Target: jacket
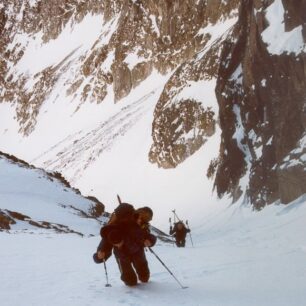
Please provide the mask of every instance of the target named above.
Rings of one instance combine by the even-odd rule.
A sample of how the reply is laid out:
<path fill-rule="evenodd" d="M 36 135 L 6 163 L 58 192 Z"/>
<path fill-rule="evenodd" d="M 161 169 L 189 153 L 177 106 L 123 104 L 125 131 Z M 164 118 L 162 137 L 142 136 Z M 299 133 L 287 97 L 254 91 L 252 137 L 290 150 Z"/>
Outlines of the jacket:
<path fill-rule="evenodd" d="M 101 242 L 98 248 L 98 250 L 105 252 L 107 260 L 110 257 L 113 250 L 116 257 L 131 257 L 135 254 L 144 249 L 144 241 L 149 240 L 153 246 L 156 242 L 157 238 L 148 231 L 143 229 L 134 221 L 130 221 L 126 222 L 119 222 L 121 223 L 107 225 L 101 228 L 100 234 L 102 238 Z M 119 248 L 114 245 L 114 236 L 116 239 L 123 240 L 123 246 Z"/>

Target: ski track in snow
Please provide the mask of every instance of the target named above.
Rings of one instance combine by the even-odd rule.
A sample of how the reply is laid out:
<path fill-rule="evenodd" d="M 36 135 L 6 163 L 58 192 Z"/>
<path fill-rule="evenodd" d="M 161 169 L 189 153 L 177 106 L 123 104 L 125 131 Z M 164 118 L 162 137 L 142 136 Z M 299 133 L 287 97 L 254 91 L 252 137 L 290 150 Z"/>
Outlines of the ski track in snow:
<path fill-rule="evenodd" d="M 99 158 L 102 153 L 111 149 L 119 138 L 124 136 L 143 116 L 148 111 L 152 109 L 153 105 L 147 101 L 152 95 L 154 95 L 157 89 L 155 89 L 131 104 L 122 108 L 114 115 L 105 121 L 99 124 L 99 126 L 89 131 L 81 131 L 69 136 L 33 160 L 34 163 L 40 160 L 45 160 L 47 155 L 48 160 L 43 162 L 45 169 L 57 171 L 60 170 L 68 170 L 71 178 L 70 181 L 74 181 L 81 176 L 83 171 L 92 163 Z"/>

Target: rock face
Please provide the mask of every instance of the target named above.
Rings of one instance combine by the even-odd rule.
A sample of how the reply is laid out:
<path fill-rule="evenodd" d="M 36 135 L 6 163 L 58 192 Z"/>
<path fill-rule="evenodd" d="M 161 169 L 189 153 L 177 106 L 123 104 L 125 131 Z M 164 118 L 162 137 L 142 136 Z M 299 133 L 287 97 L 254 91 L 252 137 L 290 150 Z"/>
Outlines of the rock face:
<path fill-rule="evenodd" d="M 168 106 L 161 110 L 158 109 L 155 114 L 155 119 L 153 125 L 153 129 L 154 133 L 153 138 L 154 143 L 149 154 L 150 161 L 164 168 L 173 168 L 197 151 L 205 142 L 207 137 L 212 136 L 215 131 L 215 127 L 214 112 L 209 109 L 203 109 L 200 102 L 193 100 L 182 100 L 178 103 Z"/>
<path fill-rule="evenodd" d="M 1 80 L 0 97 L 2 101 L 17 103 L 16 110 L 21 132 L 26 135 L 32 132 L 35 127 L 37 116 L 43 103 L 51 92 L 56 82 L 61 78 L 65 78 L 66 93 L 74 98 L 81 96 L 81 101 L 89 101 L 100 103 L 105 99 L 111 85 L 114 94 L 115 103 L 126 96 L 155 69 L 163 74 L 175 69 L 179 65 L 192 57 L 205 46 L 206 41 L 198 32 L 209 23 L 215 23 L 221 18 L 228 16 L 237 6 L 238 1 L 228 4 L 222 0 L 206 1 L 152 1 L 113 1 L 109 0 L 103 1 L 96 0 L 84 1 L 69 0 L 52 2 L 48 1 L 8 0 L 2 6 L 0 17 L 3 41 L 0 47 L 2 74 L 6 77 Z M 44 69 L 33 74 L 24 73 L 15 78 L 10 67 L 17 64 L 24 54 L 28 44 L 24 44 L 18 40 L 19 35 L 27 35 L 32 39 L 41 39 L 42 43 L 47 43 L 59 37 L 65 27 L 73 26 L 81 23 L 88 14 L 93 14 L 101 17 L 103 28 L 102 32 L 87 52 L 80 54 L 76 51 L 69 54 L 63 55 L 63 60 L 56 65 L 49 66 Z M 6 47 L 14 41 L 18 42 L 12 46 Z M 29 82 L 33 82 L 32 87 L 29 91 Z M 73 73 L 66 75 L 68 70 Z"/>
<path fill-rule="evenodd" d="M 34 130 L 42 107 L 56 86 L 61 89 L 61 93 L 79 102 L 76 112 L 87 102 L 99 104 L 111 95 L 115 103 L 119 103 L 155 71 L 170 76 L 156 104 L 152 126 L 152 144 L 148 155 L 149 161 L 163 168 L 175 168 L 202 147 L 220 126 L 221 132 L 220 154 L 218 160 L 213 160 L 208 170 L 209 177 L 215 179 L 215 188 L 219 196 L 230 193 L 235 201 L 244 196 L 258 209 L 277 200 L 288 203 L 306 192 L 305 176 L 306 162 L 305 154 L 306 110 L 305 84 L 306 0 L 295 1 L 291 0 L 173 0 L 128 0 L 87 0 L 42 1 L 28 0 L 8 0 L 0 6 L 0 103 L 9 103 L 14 106 L 21 134 L 28 137 Z M 67 29 L 71 30 L 88 22 L 88 17 L 97 18 L 99 31 L 86 48 L 79 46 L 63 54 L 57 62 L 26 71 L 20 68 L 30 48 L 37 41 L 46 44 L 59 39 Z M 84 163 L 83 171 L 109 145 L 106 140 L 101 146 L 99 135 L 104 139 L 109 130 L 101 129 L 110 126 L 114 131 L 117 117 L 113 117 L 92 133 L 90 137 L 86 133 L 57 154 L 56 160 L 47 161 L 62 166 L 64 171 L 69 162 Z"/>
<path fill-rule="evenodd" d="M 246 188 L 247 195 L 257 209 L 278 199 L 286 204 L 306 192 L 305 177 L 305 160 L 301 159 L 297 164 L 283 164 L 284 159 L 290 160 L 297 158 L 290 152 L 296 148 L 303 147 L 301 140 L 305 131 L 305 84 L 306 79 L 305 70 L 305 52 L 271 52 L 268 44 L 264 39 L 264 32 L 269 30 L 270 25 L 265 12 L 273 5 L 283 6 L 287 14 L 278 17 L 285 21 L 285 31 L 291 31 L 294 27 L 301 26 L 305 45 L 305 10 L 299 10 L 293 9 L 293 1 L 243 1 L 238 21 L 233 32 L 233 37 L 225 42 L 221 57 L 222 64 L 219 71 L 216 92 L 220 109 L 220 123 L 222 131 L 222 139 L 219 163 L 216 176 L 215 185 L 220 196 L 227 192 L 232 193 L 236 198 L 242 193 L 241 182 L 245 175 L 248 182 Z M 300 6 L 305 8 L 306 1 L 301 1 Z M 302 156 L 304 148 L 298 154 Z"/>
<path fill-rule="evenodd" d="M 206 141 L 208 137 L 212 136 L 215 132 L 215 127 L 218 115 L 215 106 L 217 103 L 215 99 L 214 87 L 209 86 L 217 78 L 220 62 L 219 51 L 222 46 L 222 30 L 218 37 L 211 41 L 211 34 L 199 31 L 197 37 L 201 37 L 202 43 L 205 47 L 199 52 L 193 52 L 193 56 L 180 65 L 178 69 L 173 73 L 158 101 L 155 111 L 152 131 L 153 141 L 149 155 L 150 161 L 164 168 L 173 168 L 175 167 L 197 151 Z M 210 23 L 215 24 L 220 18 L 220 14 L 225 18 L 234 18 L 236 11 L 239 6 L 239 1 L 231 1 L 224 4 L 217 1 L 208 1 L 204 17 L 204 28 Z M 190 92 L 195 93 L 200 90 L 201 95 L 191 94 L 192 98 L 190 98 Z"/>

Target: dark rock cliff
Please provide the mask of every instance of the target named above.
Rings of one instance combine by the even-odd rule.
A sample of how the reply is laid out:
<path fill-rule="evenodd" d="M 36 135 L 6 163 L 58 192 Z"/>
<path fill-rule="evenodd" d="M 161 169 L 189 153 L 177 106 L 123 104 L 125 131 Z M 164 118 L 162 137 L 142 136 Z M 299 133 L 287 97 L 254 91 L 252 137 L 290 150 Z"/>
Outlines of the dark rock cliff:
<path fill-rule="evenodd" d="M 305 147 L 293 156 L 290 152 L 295 149 L 301 147 L 300 141 L 305 133 L 306 116 L 306 97 L 305 86 L 306 78 L 305 53 L 294 54 L 286 52 L 279 54 L 270 54 L 261 34 L 269 25 L 265 17 L 264 11 L 274 1 L 243 1 L 241 8 L 238 22 L 235 27 L 233 37 L 225 41 L 221 57 L 222 64 L 219 69 L 216 92 L 220 109 L 220 123 L 222 131 L 222 139 L 219 162 L 215 181 L 215 185 L 219 195 L 229 192 L 237 199 L 242 194 L 241 181 L 246 175 L 246 194 L 257 209 L 279 199 L 286 204 L 306 192 L 305 171 L 305 158 L 298 163 L 284 165 L 283 161 L 289 155 L 288 160 L 299 159 L 305 152 Z M 297 10 L 292 1 L 283 1 L 283 5 L 287 10 L 284 17 L 287 32 L 297 25 L 302 25 L 305 34 L 305 9 Z M 300 6 L 305 8 L 306 1 L 300 1 Z M 236 73 L 236 79 L 232 76 Z"/>

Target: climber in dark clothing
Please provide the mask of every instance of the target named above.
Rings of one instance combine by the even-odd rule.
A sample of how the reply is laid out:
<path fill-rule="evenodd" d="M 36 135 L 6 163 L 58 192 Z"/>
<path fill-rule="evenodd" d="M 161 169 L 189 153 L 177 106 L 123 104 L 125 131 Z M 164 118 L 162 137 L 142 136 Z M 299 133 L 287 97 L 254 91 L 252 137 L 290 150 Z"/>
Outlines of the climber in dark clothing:
<path fill-rule="evenodd" d="M 170 235 L 173 235 L 175 238 L 176 243 L 177 247 L 185 247 L 186 240 L 186 236 L 190 231 L 190 229 L 185 227 L 184 223 L 182 221 L 178 221 L 180 222 L 175 223 L 174 227 L 170 226 Z"/>
<path fill-rule="evenodd" d="M 137 278 L 142 282 L 147 282 L 150 276 L 150 272 L 144 251 L 144 247 L 150 247 L 154 245 L 156 241 L 156 237 L 150 233 L 147 229 L 145 231 L 142 227 L 143 220 L 140 216 L 140 213 L 135 212 L 134 207 L 126 203 L 121 203 L 115 211 L 116 218 L 107 225 L 102 228 L 100 232 L 102 239 L 98 247 L 97 253 L 94 254 L 94 260 L 98 263 L 108 259 L 113 251 L 121 273 L 121 280 L 128 286 L 135 286 L 137 283 Z"/>

